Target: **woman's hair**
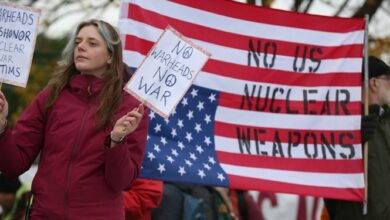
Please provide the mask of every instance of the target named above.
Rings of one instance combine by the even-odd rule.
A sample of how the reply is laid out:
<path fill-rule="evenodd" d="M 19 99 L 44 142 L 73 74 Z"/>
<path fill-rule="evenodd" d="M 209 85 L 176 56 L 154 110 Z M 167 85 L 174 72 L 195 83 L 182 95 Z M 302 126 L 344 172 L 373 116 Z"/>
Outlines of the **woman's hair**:
<path fill-rule="evenodd" d="M 99 104 L 96 111 L 97 128 L 102 128 L 107 126 L 119 105 L 122 98 L 122 91 L 124 85 L 123 74 L 122 47 L 120 37 L 114 27 L 106 22 L 99 20 L 89 20 L 91 21 L 86 21 L 79 24 L 75 32 L 67 44 L 62 53 L 62 58 L 58 65 L 57 71 L 56 72 L 51 79 L 48 84 L 50 91 L 45 107 L 46 110 L 54 104 L 61 91 L 62 91 L 69 82 L 73 75 L 78 72 L 74 62 L 75 40 L 80 30 L 84 27 L 89 26 L 93 26 L 97 27 L 98 31 L 106 43 L 108 51 L 111 56 L 112 61 L 109 65 L 105 73 L 103 73 L 102 78 L 105 82 L 105 85 L 99 95 Z"/>

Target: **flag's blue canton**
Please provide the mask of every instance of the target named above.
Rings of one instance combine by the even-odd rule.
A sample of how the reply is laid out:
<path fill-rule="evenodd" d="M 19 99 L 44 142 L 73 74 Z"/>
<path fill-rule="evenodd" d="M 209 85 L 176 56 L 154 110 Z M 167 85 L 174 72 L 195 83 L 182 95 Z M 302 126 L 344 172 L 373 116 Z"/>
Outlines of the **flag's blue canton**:
<path fill-rule="evenodd" d="M 216 156 L 214 142 L 214 118 L 218 102 L 218 92 L 196 86 L 192 86 L 188 91 L 169 118 L 165 120 L 154 112 L 150 110 L 149 117 L 149 126 L 147 146 L 143 163 L 141 176 L 147 178 L 160 179 L 172 181 L 195 183 L 207 185 L 228 186 L 228 182 L 226 174 L 222 169 L 219 164 Z"/>

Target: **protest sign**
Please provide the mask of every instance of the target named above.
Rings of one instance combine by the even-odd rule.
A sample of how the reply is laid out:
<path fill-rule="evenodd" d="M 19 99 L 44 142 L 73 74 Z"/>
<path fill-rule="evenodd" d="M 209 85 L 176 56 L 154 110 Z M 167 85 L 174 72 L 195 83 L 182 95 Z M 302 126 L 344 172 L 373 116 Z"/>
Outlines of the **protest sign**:
<path fill-rule="evenodd" d="M 32 8 L 1 2 L 0 3 L 0 82 L 3 82 L 17 86 L 26 87 L 30 70 L 36 39 L 40 12 L 40 11 Z"/>
<path fill-rule="evenodd" d="M 210 56 L 210 54 L 201 49 L 172 28 L 168 26 L 148 54 L 132 78 L 126 85 L 125 90 L 134 95 L 152 109 L 164 118 L 168 118 L 170 114 L 182 98 L 191 85 L 193 81 Z"/>

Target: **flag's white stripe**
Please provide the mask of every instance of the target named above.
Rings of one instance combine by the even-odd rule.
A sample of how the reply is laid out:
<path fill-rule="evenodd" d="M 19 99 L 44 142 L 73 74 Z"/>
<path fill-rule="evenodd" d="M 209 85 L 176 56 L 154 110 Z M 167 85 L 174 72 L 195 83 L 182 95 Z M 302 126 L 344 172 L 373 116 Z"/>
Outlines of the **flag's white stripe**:
<path fill-rule="evenodd" d="M 336 101 L 336 91 L 341 89 L 350 91 L 350 102 L 361 101 L 361 86 L 351 87 L 312 87 L 284 86 L 282 85 L 252 81 L 236 79 L 217 75 L 201 71 L 194 80 L 194 84 L 203 87 L 227 93 L 239 95 L 244 95 L 244 89 L 247 84 L 251 90 L 253 85 L 262 86 L 262 92 L 260 95 L 262 98 L 266 96 L 266 87 L 270 85 L 271 91 L 270 95 L 272 95 L 273 88 L 283 89 L 283 95 L 280 91 L 276 93 L 276 99 L 286 99 L 287 90 L 291 89 L 290 98 L 291 101 L 303 101 L 303 90 L 315 89 L 319 92 L 315 94 L 311 93 L 307 95 L 310 100 L 325 101 L 327 92 L 329 91 L 329 101 Z M 133 51 L 126 51 L 124 54 L 124 60 L 130 67 L 138 67 L 145 56 Z M 338 101 L 341 101 L 345 99 L 345 95 L 343 93 L 339 93 Z"/>
<path fill-rule="evenodd" d="M 197 85 L 208 88 L 238 95 L 244 95 L 245 84 L 251 90 L 253 85 L 257 85 L 257 90 L 261 85 L 262 87 L 260 97 L 266 97 L 266 89 L 269 85 L 270 89 L 270 96 L 272 95 L 275 88 L 279 88 L 278 92 L 275 93 L 275 99 L 286 99 L 287 91 L 291 89 L 290 97 L 289 97 L 291 101 L 303 101 L 304 90 L 311 90 L 315 89 L 318 92 L 308 94 L 308 98 L 311 100 L 322 101 L 326 101 L 326 95 L 329 91 L 329 101 L 335 101 L 337 91 L 339 91 L 339 102 L 346 99 L 345 95 L 340 93 L 340 90 L 348 90 L 350 95 L 350 102 L 361 101 L 361 87 L 329 87 L 331 86 L 314 87 L 284 86 L 279 84 L 265 83 L 253 81 L 243 80 L 226 77 L 208 73 L 202 71 L 195 79 L 194 84 Z M 279 91 L 283 88 L 283 93 Z M 258 90 L 254 93 L 257 94 Z"/>
<path fill-rule="evenodd" d="M 248 65 L 248 51 L 218 45 L 190 38 L 193 42 L 212 54 L 211 58 L 215 60 L 246 66 Z M 153 42 L 157 41 L 158 37 L 162 34 L 163 30 L 132 20 L 127 20 L 123 21 L 120 21 L 119 25 L 121 34 L 131 35 L 149 41 Z M 316 74 L 337 72 L 361 72 L 362 60 L 361 58 L 340 58 L 338 59 L 323 59 L 320 66 L 316 72 Z M 287 71 L 293 71 L 294 57 L 290 56 L 277 55 L 277 58 L 275 64 L 271 69 Z M 317 63 L 311 63 L 308 59 L 306 62 L 306 67 L 302 73 L 309 73 L 309 66 L 316 67 Z M 251 67 L 256 65 L 253 57 L 251 55 Z M 301 59 L 298 59 L 297 63 L 300 68 Z M 229 57 L 225 55 L 229 53 Z"/>
<path fill-rule="evenodd" d="M 156 42 L 161 34 L 162 34 L 164 30 L 149 25 L 135 20 L 129 19 L 125 19 L 123 20 L 119 20 L 118 25 L 119 33 L 122 35 L 128 35 L 137 36 L 138 38 L 153 42 Z"/>
<path fill-rule="evenodd" d="M 142 62 L 145 57 L 145 56 L 139 53 L 140 52 L 124 50 L 123 53 L 123 59 L 126 64 L 131 67 L 138 68 L 139 66 Z"/>
<path fill-rule="evenodd" d="M 359 44 L 363 44 L 364 34 L 364 30 L 347 33 L 336 33 L 304 29 L 286 26 L 272 25 L 239 19 L 216 14 L 167 1 L 158 1 L 130 0 L 129 2 L 136 4 L 143 8 L 163 15 L 169 17 L 219 30 L 227 32 L 235 33 L 258 38 L 262 38 L 316 45 L 331 46 Z"/>
<path fill-rule="evenodd" d="M 319 173 L 311 172 L 291 171 L 274 169 L 258 168 L 254 168 L 241 166 L 237 166 L 228 164 L 221 163 L 221 167 L 225 170 L 225 172 L 231 175 L 235 175 L 239 176 L 265 180 L 274 181 L 291 184 L 298 184 L 302 185 L 323 187 L 346 188 L 364 188 L 364 181 L 362 173 L 352 174 L 348 174 L 342 173 L 338 174 L 334 173 Z"/>
<path fill-rule="evenodd" d="M 245 110 L 242 110 L 224 107 L 218 107 L 216 111 L 215 120 L 221 122 L 246 126 L 263 127 L 284 129 L 315 130 L 333 131 L 340 130 L 359 130 L 360 126 L 361 116 L 359 115 L 342 116 L 312 115 L 305 115 L 283 114 L 279 113 L 257 112 Z"/>
<path fill-rule="evenodd" d="M 215 145 L 216 151 L 226 152 L 228 153 L 249 154 L 244 144 L 244 153 L 241 152 L 237 138 L 230 138 L 219 136 L 215 136 Z M 339 155 L 341 154 L 348 155 L 351 153 L 350 150 L 339 145 L 335 145 L 335 158 L 332 157 L 328 150 L 325 150 L 326 154 L 326 159 L 335 159 L 346 160 Z M 303 144 L 300 144 L 291 148 L 291 158 L 300 159 L 306 159 L 308 158 L 305 153 L 304 146 Z M 272 155 L 274 142 L 266 142 L 263 144 L 259 144 L 259 152 L 266 152 L 268 156 L 280 157 L 280 153 L 274 156 Z M 354 144 L 355 155 L 352 159 L 362 159 L 362 155 L 361 144 Z M 250 143 L 250 151 L 252 155 L 256 155 L 257 153 L 256 147 L 257 148 L 256 144 L 253 139 Z M 318 152 L 317 150 L 318 155 L 316 159 L 324 159 L 321 145 L 319 143 L 317 146 Z M 288 157 L 288 143 L 282 143 L 282 148 L 284 157 Z M 314 144 L 308 144 L 308 150 L 312 156 L 314 152 Z M 260 153 L 261 156 L 265 154 Z"/>

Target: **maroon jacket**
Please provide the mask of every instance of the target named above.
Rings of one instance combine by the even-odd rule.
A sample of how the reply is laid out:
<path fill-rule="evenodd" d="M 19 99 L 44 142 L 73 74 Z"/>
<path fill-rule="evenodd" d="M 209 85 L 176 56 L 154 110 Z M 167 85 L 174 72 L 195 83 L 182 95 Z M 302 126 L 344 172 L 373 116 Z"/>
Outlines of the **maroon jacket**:
<path fill-rule="evenodd" d="M 30 219 L 81 220 L 120 220 L 125 218 L 122 191 L 129 187 L 139 174 L 146 143 L 147 124 L 148 116 L 145 114 L 138 128 L 125 139 L 124 143 L 118 144 L 112 149 L 107 149 L 108 136 L 116 120 L 139 105 L 138 101 L 128 94 L 124 94 L 124 99 L 113 120 L 111 125 L 102 130 L 96 130 L 96 108 L 98 104 L 98 93 L 103 88 L 104 82 L 96 77 L 76 74 L 68 85 L 61 93 L 53 106 L 45 114 L 44 106 L 48 93 L 48 89 L 43 90 L 21 116 L 14 129 L 7 129 L 0 137 L 0 171 L 10 175 L 20 175 L 30 167 L 40 151 L 42 152 L 37 173 L 33 181 L 32 188 L 34 196 Z"/>

